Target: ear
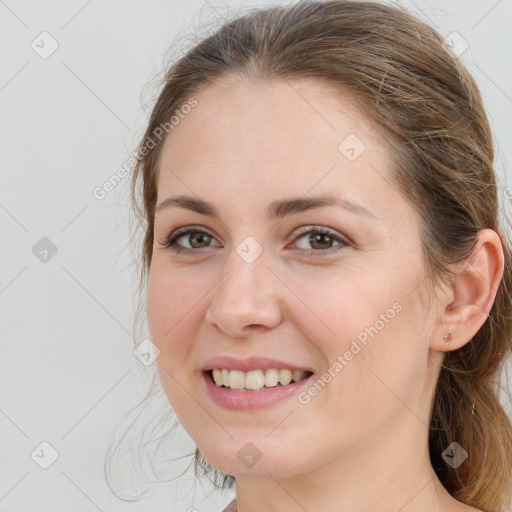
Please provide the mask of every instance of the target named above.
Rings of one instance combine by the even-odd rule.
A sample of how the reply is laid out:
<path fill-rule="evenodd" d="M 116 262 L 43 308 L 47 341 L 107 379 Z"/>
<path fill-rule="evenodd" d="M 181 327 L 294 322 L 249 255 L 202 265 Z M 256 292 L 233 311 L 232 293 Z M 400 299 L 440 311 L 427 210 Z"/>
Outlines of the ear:
<path fill-rule="evenodd" d="M 431 343 L 431 348 L 440 352 L 456 350 L 470 341 L 484 323 L 488 316 L 494 302 L 504 270 L 504 252 L 500 237 L 494 230 L 488 229 L 479 230 L 477 243 L 471 256 L 461 267 L 451 286 L 449 291 L 443 298 L 441 305 L 440 318 L 434 331 Z M 452 340 L 443 342 L 443 337 L 451 332 Z"/>

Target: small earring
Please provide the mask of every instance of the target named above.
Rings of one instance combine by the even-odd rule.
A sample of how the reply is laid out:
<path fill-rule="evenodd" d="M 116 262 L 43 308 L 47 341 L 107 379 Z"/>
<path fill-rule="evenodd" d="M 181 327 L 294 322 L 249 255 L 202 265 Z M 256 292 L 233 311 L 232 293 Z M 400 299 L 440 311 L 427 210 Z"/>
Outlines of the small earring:
<path fill-rule="evenodd" d="M 453 338 L 452 334 L 450 333 L 447 334 L 443 336 L 443 341 L 448 342 L 450 342 Z"/>

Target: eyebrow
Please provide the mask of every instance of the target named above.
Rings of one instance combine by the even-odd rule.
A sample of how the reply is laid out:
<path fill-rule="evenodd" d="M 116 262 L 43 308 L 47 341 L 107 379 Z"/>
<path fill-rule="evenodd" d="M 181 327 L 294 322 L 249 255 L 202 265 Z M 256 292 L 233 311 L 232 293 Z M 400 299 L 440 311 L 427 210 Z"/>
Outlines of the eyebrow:
<path fill-rule="evenodd" d="M 329 194 L 322 194 L 322 195 L 307 197 L 298 197 L 274 201 L 267 206 L 266 211 L 266 215 L 271 219 L 279 219 L 289 215 L 301 213 L 314 208 L 330 206 L 337 206 L 353 213 L 375 219 L 377 219 L 375 214 L 362 205 L 346 198 L 339 197 Z M 211 203 L 191 196 L 180 195 L 167 198 L 154 207 L 154 214 L 170 208 L 181 208 L 189 210 L 205 215 L 220 218 L 219 210 Z"/>

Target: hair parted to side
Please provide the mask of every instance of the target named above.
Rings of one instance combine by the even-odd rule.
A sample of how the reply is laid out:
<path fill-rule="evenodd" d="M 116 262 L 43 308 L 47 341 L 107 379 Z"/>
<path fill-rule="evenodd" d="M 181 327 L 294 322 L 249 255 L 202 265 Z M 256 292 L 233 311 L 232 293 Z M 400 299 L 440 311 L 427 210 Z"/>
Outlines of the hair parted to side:
<path fill-rule="evenodd" d="M 501 388 L 500 379 L 512 350 L 512 248 L 510 244 L 510 224 L 505 215 L 501 221 L 491 131 L 478 87 L 464 65 L 443 47 L 443 38 L 433 29 L 403 9 L 370 1 L 335 0 L 327 1 L 304 0 L 291 5 L 253 9 L 226 22 L 218 30 L 204 38 L 169 68 L 139 148 L 131 189 L 133 204 L 143 232 L 140 278 L 141 291 L 145 286 L 151 262 L 159 160 L 165 137 L 155 142 L 151 150 L 142 151 L 157 128 L 169 122 L 173 115 L 197 93 L 225 75 L 238 75 L 244 78 L 291 80 L 295 78 L 316 78 L 328 81 L 356 99 L 365 114 L 387 132 L 394 162 L 393 177 L 397 187 L 421 215 L 421 240 L 425 263 L 433 292 L 436 284 L 449 283 L 455 275 L 454 266 L 471 258 L 479 229 L 490 228 L 499 233 L 505 252 L 505 269 L 493 306 L 484 324 L 471 341 L 458 350 L 446 353 L 432 405 L 429 444 L 431 462 L 441 482 L 457 500 L 486 511 L 505 512 L 512 502 L 512 423 L 499 399 Z M 222 488 L 233 485 L 233 477 L 214 470 L 196 448 L 194 460 L 196 475 L 211 477 L 216 485 Z M 446 464 L 440 455 L 454 440 L 468 452 L 468 459 L 456 469 Z"/>

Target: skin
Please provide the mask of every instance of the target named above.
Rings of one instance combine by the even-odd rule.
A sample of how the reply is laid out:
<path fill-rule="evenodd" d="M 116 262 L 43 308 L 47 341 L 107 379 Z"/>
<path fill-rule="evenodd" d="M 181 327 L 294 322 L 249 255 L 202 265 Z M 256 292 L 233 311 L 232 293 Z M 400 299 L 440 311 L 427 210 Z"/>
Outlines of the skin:
<path fill-rule="evenodd" d="M 170 196 L 185 194 L 207 200 L 220 209 L 220 219 L 179 208 L 162 210 L 156 214 L 154 247 L 147 292 L 148 321 L 152 339 L 161 352 L 156 362 L 163 387 L 180 421 L 209 462 L 222 471 L 236 476 L 238 512 L 324 510 L 429 512 L 477 510 L 452 498 L 437 478 L 430 463 L 428 448 L 429 413 L 444 352 L 462 347 L 480 329 L 492 305 L 503 270 L 503 250 L 495 231 L 481 230 L 475 258 L 462 267 L 454 285 L 440 289 L 430 301 L 420 243 L 418 214 L 392 183 L 389 173 L 391 162 L 385 136 L 357 108 L 350 98 L 317 79 L 267 82 L 230 75 L 194 95 L 199 104 L 171 131 L 163 147 L 158 182 L 158 203 Z M 306 405 L 293 398 L 259 411 L 230 411 L 215 404 L 206 393 L 200 367 L 210 358 L 219 355 L 271 357 L 313 369 L 317 378 L 327 371 L 364 328 L 372 325 L 397 301 L 401 309 L 335 377 Z M 367 218 L 331 205 L 276 220 L 267 219 L 264 208 L 273 200 L 332 192 L 366 206 L 377 218 Z M 178 243 L 190 253 L 175 254 L 161 243 L 179 227 L 200 224 L 207 238 L 184 235 Z M 296 236 L 300 226 L 325 227 L 350 240 L 349 246 L 328 237 L 316 244 L 309 234 Z M 355 134 L 367 147 L 358 158 L 350 162 L 337 148 L 349 134 Z M 264 252 L 249 264 L 235 250 L 248 235 L 257 240 Z M 247 468 L 236 454 L 249 441 L 261 452 L 261 460 Z M 454 339 L 447 344 L 441 338 L 450 331 Z"/>

